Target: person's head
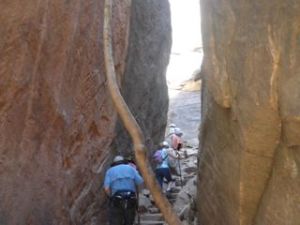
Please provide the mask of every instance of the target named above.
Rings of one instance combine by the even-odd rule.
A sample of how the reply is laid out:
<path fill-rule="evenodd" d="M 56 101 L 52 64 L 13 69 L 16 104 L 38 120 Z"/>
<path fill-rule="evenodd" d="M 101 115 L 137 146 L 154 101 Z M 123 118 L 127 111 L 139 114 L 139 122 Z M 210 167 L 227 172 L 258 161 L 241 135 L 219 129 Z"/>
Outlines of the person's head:
<path fill-rule="evenodd" d="M 174 134 L 176 127 L 176 125 L 172 123 L 169 125 L 169 134 Z"/>
<path fill-rule="evenodd" d="M 115 156 L 111 165 L 111 167 L 116 166 L 122 164 L 126 163 L 125 162 L 125 160 L 123 156 L 119 155 L 118 155 L 116 156 Z"/>
<path fill-rule="evenodd" d="M 119 162 L 124 161 L 124 157 L 120 155 L 119 155 L 115 156 L 115 157 L 113 161 L 113 163 L 115 163 Z"/>
<path fill-rule="evenodd" d="M 169 145 L 167 141 L 164 141 L 160 143 L 160 147 L 163 148 L 169 148 Z"/>
<path fill-rule="evenodd" d="M 175 129 L 174 133 L 178 136 L 182 136 L 183 134 L 183 133 L 180 128 L 175 128 Z"/>

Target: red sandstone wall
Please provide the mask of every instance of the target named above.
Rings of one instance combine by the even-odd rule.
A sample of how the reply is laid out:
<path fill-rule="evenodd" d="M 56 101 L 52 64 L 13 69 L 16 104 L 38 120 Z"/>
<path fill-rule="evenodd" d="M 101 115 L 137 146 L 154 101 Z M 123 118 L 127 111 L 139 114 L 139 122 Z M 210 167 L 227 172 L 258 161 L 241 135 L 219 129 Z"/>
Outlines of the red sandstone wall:
<path fill-rule="evenodd" d="M 49 1 L 43 0 L 12 0 L 0 2 L 0 143 L 0 225 L 94 224 L 101 211 L 100 179 L 108 156 L 109 146 L 114 136 L 116 116 L 105 86 L 102 39 L 103 1 L 97 0 L 79 0 L 69 1 L 53 0 Z M 129 9 L 126 1 L 118 1 L 114 8 L 114 39 L 116 66 L 119 75 L 124 68 L 128 36 Z"/>

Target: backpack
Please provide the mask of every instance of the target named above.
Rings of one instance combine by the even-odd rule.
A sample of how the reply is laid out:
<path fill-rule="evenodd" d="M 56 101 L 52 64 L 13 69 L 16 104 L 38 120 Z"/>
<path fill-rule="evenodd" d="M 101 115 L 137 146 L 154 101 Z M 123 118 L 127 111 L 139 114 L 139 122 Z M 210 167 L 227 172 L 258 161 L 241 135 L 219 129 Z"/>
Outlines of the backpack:
<path fill-rule="evenodd" d="M 162 150 L 160 149 L 156 151 L 155 150 L 155 154 L 154 152 L 152 159 L 153 157 L 153 161 L 157 164 L 161 164 L 168 156 L 167 154 L 164 159 L 162 156 Z"/>

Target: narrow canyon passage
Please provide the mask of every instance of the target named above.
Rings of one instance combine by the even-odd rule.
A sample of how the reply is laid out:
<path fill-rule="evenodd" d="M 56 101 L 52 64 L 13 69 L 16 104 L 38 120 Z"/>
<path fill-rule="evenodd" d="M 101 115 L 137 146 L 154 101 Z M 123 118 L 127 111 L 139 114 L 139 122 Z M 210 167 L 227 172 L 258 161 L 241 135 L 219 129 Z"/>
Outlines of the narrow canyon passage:
<path fill-rule="evenodd" d="M 216 0 L 200 0 L 201 8 L 189 7 L 192 1 L 168 0 L 135 0 L 131 1 L 113 1 L 112 36 L 115 68 L 120 90 L 144 134 L 149 157 L 163 139 L 169 124 L 174 123 L 183 130 L 185 142 L 184 151 L 187 157 L 182 160 L 182 181 L 187 184 L 182 189 L 180 177 L 176 177 L 176 187 L 169 198 L 184 223 L 202 225 L 299 225 L 300 217 L 300 137 L 300 67 L 298 62 L 300 57 L 299 30 L 300 2 L 293 0 L 254 1 Z M 25 1 L 0 1 L 0 192 L 0 225 L 102 225 L 107 223 L 108 200 L 103 191 L 103 178 L 115 155 L 120 154 L 127 156 L 132 154 L 132 142 L 118 117 L 108 92 L 104 66 L 103 35 L 104 1 L 94 0 L 53 1 L 39 0 Z M 163 222 L 148 192 L 142 194 L 151 211 L 144 212 L 142 220 Z M 201 10 L 201 24 L 195 32 L 202 30 L 202 37 L 189 33 L 195 10 Z M 190 39 L 177 45 L 177 38 L 172 38 L 172 31 Z M 201 81 L 193 82 L 193 76 L 201 70 Z M 194 55 L 203 54 L 202 68 L 200 59 L 194 59 Z M 177 19 L 171 19 L 174 10 L 179 12 Z M 173 27 L 173 22 L 183 26 L 182 30 Z M 198 139 L 198 127 L 201 118 L 201 125 Z M 197 68 L 188 66 L 196 62 Z M 201 82 L 201 97 L 199 86 Z"/>

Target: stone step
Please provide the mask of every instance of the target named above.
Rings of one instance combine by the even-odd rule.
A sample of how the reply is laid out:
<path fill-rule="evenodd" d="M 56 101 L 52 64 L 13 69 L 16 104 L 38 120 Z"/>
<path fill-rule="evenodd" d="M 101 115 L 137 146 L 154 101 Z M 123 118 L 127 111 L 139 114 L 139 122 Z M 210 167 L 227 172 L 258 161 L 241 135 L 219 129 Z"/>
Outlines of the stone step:
<path fill-rule="evenodd" d="M 155 213 L 159 213 L 160 211 L 157 207 L 153 206 L 148 208 L 149 213 L 154 214 Z"/>
<path fill-rule="evenodd" d="M 156 221 L 146 220 L 144 221 L 140 221 L 140 225 L 163 225 L 166 223 L 163 221 Z M 138 224 L 137 222 L 136 225 Z"/>
<path fill-rule="evenodd" d="M 183 177 L 185 179 L 191 179 L 196 177 L 196 174 L 190 174 Z"/>
<path fill-rule="evenodd" d="M 154 221 L 158 221 L 162 220 L 162 214 L 160 213 L 144 213 L 146 214 L 141 214 L 140 216 L 141 220 L 145 221 L 147 220 Z"/>
<path fill-rule="evenodd" d="M 176 199 L 168 199 L 168 200 L 171 205 L 175 205 L 174 204 L 176 201 Z"/>
<path fill-rule="evenodd" d="M 182 186 L 184 186 L 190 178 L 193 178 L 191 177 L 182 177 Z M 181 179 L 180 178 L 176 178 L 175 181 L 175 185 L 176 187 L 180 187 L 181 185 Z"/>
<path fill-rule="evenodd" d="M 174 194 L 178 194 L 181 190 L 181 188 L 177 187 L 172 187 L 170 191 L 168 192 Z"/>
<path fill-rule="evenodd" d="M 196 174 L 186 174 L 188 175 L 183 175 L 182 178 L 182 180 L 188 180 L 193 178 L 196 177 Z M 176 177 L 175 176 L 175 181 L 176 181 L 180 180 L 180 176 Z"/>
<path fill-rule="evenodd" d="M 168 199 L 177 198 L 178 194 L 179 193 L 174 193 L 170 192 L 166 194 L 166 196 Z"/>
<path fill-rule="evenodd" d="M 193 174 L 194 177 L 197 171 L 197 167 L 188 167 L 183 169 L 185 173 L 189 174 Z"/>

